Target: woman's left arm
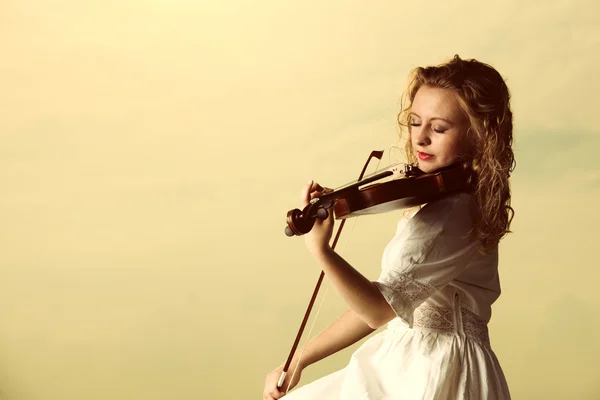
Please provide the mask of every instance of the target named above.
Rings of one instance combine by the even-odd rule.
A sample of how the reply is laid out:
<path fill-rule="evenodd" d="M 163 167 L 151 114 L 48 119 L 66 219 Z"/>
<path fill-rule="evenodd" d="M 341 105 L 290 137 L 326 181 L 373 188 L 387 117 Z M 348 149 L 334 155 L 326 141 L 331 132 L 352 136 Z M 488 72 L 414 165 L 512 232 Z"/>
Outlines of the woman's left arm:
<path fill-rule="evenodd" d="M 336 291 L 343 299 L 348 306 L 368 324 L 370 328 L 377 329 L 397 316 L 378 288 L 370 281 L 347 262 L 329 246 L 323 246 L 310 252 L 321 266 L 327 277 L 334 287 Z"/>
<path fill-rule="evenodd" d="M 381 292 L 375 284 L 367 279 L 336 253 L 329 243 L 332 236 L 334 222 L 333 213 L 329 212 L 328 217 L 324 220 L 315 219 L 313 228 L 305 236 L 306 245 L 309 251 L 318 262 L 337 292 L 343 299 L 348 306 L 352 310 L 372 329 L 376 329 L 395 318 L 396 314 Z M 303 208 L 314 197 L 331 190 L 323 187 L 311 180 L 302 189 L 301 197 Z"/>

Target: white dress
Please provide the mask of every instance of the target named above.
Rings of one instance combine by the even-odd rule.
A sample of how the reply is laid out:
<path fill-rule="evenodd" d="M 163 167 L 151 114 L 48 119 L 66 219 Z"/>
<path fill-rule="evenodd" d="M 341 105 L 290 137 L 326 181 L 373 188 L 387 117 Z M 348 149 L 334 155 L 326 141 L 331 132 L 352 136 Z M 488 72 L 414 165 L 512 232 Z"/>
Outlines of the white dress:
<path fill-rule="evenodd" d="M 475 400 L 510 399 L 509 389 L 498 360 L 490 346 L 487 324 L 491 317 L 491 305 L 500 295 L 497 248 L 488 255 L 479 254 L 476 243 L 466 238 L 472 223 L 469 210 L 470 194 L 458 193 L 427 204 L 411 217 L 405 217 L 400 220 L 396 234 L 385 249 L 382 258 L 382 272 L 375 283 L 397 315 L 384 330 L 365 341 L 353 354 L 345 368 L 292 391 L 282 398 L 289 400 L 397 400 L 446 399 Z"/>

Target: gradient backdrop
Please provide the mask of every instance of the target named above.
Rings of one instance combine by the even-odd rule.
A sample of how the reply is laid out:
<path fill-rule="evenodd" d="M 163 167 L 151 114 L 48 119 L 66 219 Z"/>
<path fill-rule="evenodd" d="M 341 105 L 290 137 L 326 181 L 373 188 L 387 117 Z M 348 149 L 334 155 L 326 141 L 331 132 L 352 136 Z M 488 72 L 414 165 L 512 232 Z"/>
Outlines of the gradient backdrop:
<path fill-rule="evenodd" d="M 260 399 L 265 375 L 286 359 L 320 270 L 306 252 L 302 238 L 287 238 L 283 232 L 287 210 L 298 206 L 300 190 L 309 178 L 334 188 L 355 179 L 371 149 L 386 150 L 380 168 L 400 160 L 396 115 L 409 71 L 416 66 L 441 63 L 456 54 L 492 63 L 506 78 L 514 100 L 516 169 L 513 180 L 514 232 L 501 244 L 502 295 L 492 311 L 491 339 L 516 399 L 599 399 L 600 313 L 598 246 L 600 183 L 598 94 L 600 90 L 600 8 L 596 1 L 431 1 L 427 2 L 293 1 L 44 1 L 3 1 L 0 7 L 0 244 L 0 400 L 121 400 Z M 337 250 L 368 277 L 377 278 L 382 250 L 396 230 L 397 213 L 359 218 L 346 226 Z M 346 310 L 333 289 L 323 285 L 324 300 L 311 337 Z M 304 371 L 303 384 L 344 366 L 355 346 Z"/>

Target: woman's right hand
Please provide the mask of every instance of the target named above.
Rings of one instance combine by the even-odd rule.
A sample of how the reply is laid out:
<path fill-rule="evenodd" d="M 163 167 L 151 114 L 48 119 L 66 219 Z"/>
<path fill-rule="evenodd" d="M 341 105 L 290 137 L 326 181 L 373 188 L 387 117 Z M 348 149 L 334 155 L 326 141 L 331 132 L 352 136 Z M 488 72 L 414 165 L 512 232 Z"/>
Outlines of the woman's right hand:
<path fill-rule="evenodd" d="M 265 384 L 263 394 L 263 400 L 275 400 L 284 396 L 289 384 L 289 389 L 294 388 L 298 383 L 300 379 L 302 371 L 302 368 L 299 364 L 294 374 L 293 367 L 297 364 L 292 363 L 288 371 L 281 388 L 276 387 L 284 367 L 283 364 L 268 374 L 265 380 Z M 290 385 L 290 380 L 293 375 L 293 379 Z"/>

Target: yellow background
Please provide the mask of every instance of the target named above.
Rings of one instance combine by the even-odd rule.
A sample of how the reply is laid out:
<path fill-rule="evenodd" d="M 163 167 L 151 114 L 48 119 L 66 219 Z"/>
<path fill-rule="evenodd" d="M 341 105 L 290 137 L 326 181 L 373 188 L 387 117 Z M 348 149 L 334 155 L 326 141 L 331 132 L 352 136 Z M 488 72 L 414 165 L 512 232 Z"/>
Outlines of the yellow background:
<path fill-rule="evenodd" d="M 0 400 L 259 399 L 266 373 L 286 359 L 319 272 L 299 238 L 287 238 L 283 233 L 286 211 L 298 206 L 300 189 L 309 178 L 333 188 L 355 179 L 371 149 L 387 151 L 379 167 L 398 161 L 396 115 L 409 71 L 416 66 L 441 63 L 456 54 L 490 63 L 506 77 L 513 96 L 517 166 L 513 179 L 514 233 L 502 242 L 500 264 L 503 293 L 493 310 L 491 338 L 515 399 L 600 399 L 598 372 L 600 314 L 598 243 L 600 184 L 598 97 L 600 90 L 600 10 L 596 1 L 433 1 L 429 2 L 291 1 L 26 1 L 5 1 L 0 6 L 0 246 Z M 337 250 L 365 275 L 375 280 L 383 248 L 395 232 L 397 213 L 360 218 L 346 226 Z M 332 288 L 327 292 L 312 335 L 327 326 L 345 309 Z M 344 366 L 354 347 L 310 367 L 303 375 L 303 384 Z"/>

